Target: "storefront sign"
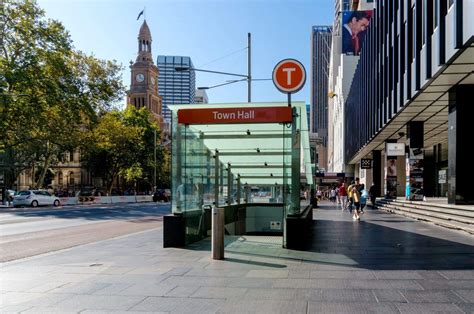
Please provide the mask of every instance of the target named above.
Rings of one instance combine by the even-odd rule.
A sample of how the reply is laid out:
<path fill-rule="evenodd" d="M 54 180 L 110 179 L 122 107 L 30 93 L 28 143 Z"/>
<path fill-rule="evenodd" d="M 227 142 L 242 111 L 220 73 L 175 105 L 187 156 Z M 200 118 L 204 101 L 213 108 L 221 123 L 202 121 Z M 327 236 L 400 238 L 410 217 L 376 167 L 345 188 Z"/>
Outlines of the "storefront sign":
<path fill-rule="evenodd" d="M 405 144 L 403 143 L 386 143 L 386 155 L 389 156 L 405 156 Z"/>
<path fill-rule="evenodd" d="M 439 170 L 438 173 L 438 183 L 441 184 L 445 184 L 446 182 L 447 170 L 445 169 L 441 170 Z"/>
<path fill-rule="evenodd" d="M 361 159 L 361 169 L 372 169 L 372 159 Z"/>
<path fill-rule="evenodd" d="M 178 110 L 178 123 L 183 124 L 221 124 L 244 123 L 292 123 L 292 108 L 286 107 L 259 107 L 257 108 L 228 108 L 196 109 L 182 109 Z"/>

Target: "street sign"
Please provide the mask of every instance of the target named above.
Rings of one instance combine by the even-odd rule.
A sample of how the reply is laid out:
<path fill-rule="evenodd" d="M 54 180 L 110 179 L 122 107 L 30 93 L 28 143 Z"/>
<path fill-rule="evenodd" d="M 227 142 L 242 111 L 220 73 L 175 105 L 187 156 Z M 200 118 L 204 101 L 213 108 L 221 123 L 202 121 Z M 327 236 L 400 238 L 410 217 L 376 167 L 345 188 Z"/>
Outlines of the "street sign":
<path fill-rule="evenodd" d="M 295 93 L 299 91 L 304 85 L 306 78 L 306 72 L 304 67 L 299 61 L 292 59 L 284 59 L 278 63 L 275 67 L 273 71 L 273 81 L 277 89 L 284 93 Z"/>
<path fill-rule="evenodd" d="M 372 169 L 372 159 L 361 159 L 361 169 Z"/>
<path fill-rule="evenodd" d="M 220 124 L 243 123 L 292 123 L 292 112 L 290 108 L 286 107 L 273 107 L 243 108 L 240 107 L 236 108 L 219 108 L 205 109 L 201 108 L 197 109 L 178 109 L 178 123 L 183 124 Z"/>

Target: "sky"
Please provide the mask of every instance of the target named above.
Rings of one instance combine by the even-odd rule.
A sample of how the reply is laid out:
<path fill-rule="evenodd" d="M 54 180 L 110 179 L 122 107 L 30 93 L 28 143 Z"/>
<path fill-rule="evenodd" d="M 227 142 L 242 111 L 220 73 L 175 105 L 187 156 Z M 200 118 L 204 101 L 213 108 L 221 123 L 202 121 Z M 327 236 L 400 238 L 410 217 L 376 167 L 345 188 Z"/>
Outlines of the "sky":
<path fill-rule="evenodd" d="M 316 25 L 332 25 L 334 6 L 334 0 L 152 0 L 148 1 L 130 0 L 39 0 L 38 5 L 46 11 L 46 17 L 61 21 L 70 34 L 76 49 L 103 59 L 115 60 L 124 66 L 123 77 L 124 84 L 128 89 L 130 85 L 130 75 L 129 62 L 137 57 L 137 37 L 143 18 L 137 21 L 138 14 L 145 8 L 146 20 L 152 35 L 152 52 L 155 65 L 157 55 L 190 56 L 195 68 L 247 75 L 247 33 L 251 33 L 252 77 L 256 79 L 270 79 L 275 65 L 282 59 L 291 58 L 299 60 L 306 67 L 307 77 L 305 87 L 299 92 L 292 96 L 292 100 L 310 102 L 310 58 L 311 26 Z M 240 82 L 207 90 L 210 103 L 247 102 L 247 82 Z M 253 81 L 252 86 L 252 102 L 287 101 L 287 95 L 278 91 L 271 81 Z M 196 72 L 196 87 L 217 85 L 239 77 Z"/>

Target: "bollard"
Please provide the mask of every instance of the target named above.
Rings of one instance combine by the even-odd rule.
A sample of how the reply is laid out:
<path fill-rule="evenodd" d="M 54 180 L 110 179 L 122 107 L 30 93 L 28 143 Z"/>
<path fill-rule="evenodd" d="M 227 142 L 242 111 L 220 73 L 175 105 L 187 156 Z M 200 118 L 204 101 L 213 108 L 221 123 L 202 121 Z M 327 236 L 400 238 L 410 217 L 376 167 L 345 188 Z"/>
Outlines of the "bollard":
<path fill-rule="evenodd" d="M 214 206 L 212 209 L 212 233 L 211 237 L 212 247 L 211 251 L 212 253 L 212 259 L 220 260 L 224 259 L 224 208 L 219 208 Z"/>

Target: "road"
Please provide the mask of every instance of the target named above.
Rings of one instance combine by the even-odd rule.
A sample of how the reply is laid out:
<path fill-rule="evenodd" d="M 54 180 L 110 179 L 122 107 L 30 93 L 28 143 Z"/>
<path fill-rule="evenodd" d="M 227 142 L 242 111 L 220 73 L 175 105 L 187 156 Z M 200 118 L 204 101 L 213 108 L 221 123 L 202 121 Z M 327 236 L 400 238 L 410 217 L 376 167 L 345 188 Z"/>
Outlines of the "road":
<path fill-rule="evenodd" d="M 98 241 L 155 228 L 162 227 L 162 217 L 170 212 L 170 205 L 166 203 L 134 203 L 130 204 L 99 205 L 87 206 L 70 206 L 59 208 L 19 209 L 21 210 L 3 211 L 0 215 L 0 262 L 5 262 L 68 248 L 79 245 Z"/>

